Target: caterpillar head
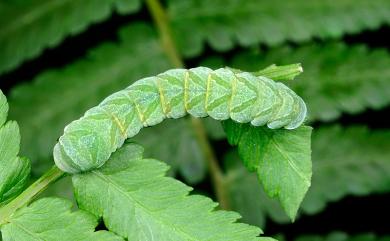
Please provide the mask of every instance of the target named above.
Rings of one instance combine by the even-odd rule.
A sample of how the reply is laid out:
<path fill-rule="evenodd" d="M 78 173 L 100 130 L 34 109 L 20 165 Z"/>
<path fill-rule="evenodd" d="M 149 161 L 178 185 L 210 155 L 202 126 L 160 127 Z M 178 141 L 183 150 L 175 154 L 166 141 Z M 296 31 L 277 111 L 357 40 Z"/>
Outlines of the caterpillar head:
<path fill-rule="evenodd" d="M 90 120 L 83 118 L 85 119 L 76 120 L 66 127 L 64 131 L 66 135 L 61 136 L 54 149 L 54 160 L 57 166 L 62 170 L 69 173 L 77 173 L 92 170 L 101 167 L 109 157 L 111 152 L 107 152 L 107 150 L 111 149 L 110 134 L 107 126 L 102 123 Z"/>

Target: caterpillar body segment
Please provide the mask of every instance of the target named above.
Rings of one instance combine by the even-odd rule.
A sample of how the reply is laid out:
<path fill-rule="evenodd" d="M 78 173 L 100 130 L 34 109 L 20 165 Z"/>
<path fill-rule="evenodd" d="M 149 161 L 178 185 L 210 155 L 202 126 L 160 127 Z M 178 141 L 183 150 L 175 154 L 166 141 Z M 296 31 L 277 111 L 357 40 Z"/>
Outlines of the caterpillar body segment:
<path fill-rule="evenodd" d="M 121 147 L 126 139 L 134 136 L 144 127 L 156 125 L 166 118 L 179 118 L 189 114 L 195 117 L 204 117 L 209 116 L 217 120 L 225 120 L 230 118 L 235 121 L 242 123 L 250 122 L 254 126 L 266 125 L 273 129 L 278 128 L 295 129 L 302 124 L 306 116 L 306 106 L 302 99 L 282 83 L 277 83 L 265 77 L 259 77 L 247 72 L 239 72 L 226 68 L 214 70 L 204 67 L 189 69 L 177 69 L 169 70 L 156 76 L 141 79 L 125 89 L 110 95 L 97 106 L 89 110 L 78 120 L 74 121 L 67 126 L 54 149 L 54 159 L 58 167 L 66 172 L 75 173 L 92 170 L 100 167 L 108 160 L 112 152 Z"/>
<path fill-rule="evenodd" d="M 276 94 L 274 86 L 274 82 L 267 78 L 263 77 L 257 77 L 261 81 L 257 81 L 258 89 L 258 97 L 253 107 L 252 111 L 253 111 L 252 115 L 253 119 L 251 120 L 251 124 L 255 126 L 261 126 L 266 125 L 268 121 L 272 115 L 274 111 L 274 106 L 276 106 L 276 102 L 280 99 Z"/>

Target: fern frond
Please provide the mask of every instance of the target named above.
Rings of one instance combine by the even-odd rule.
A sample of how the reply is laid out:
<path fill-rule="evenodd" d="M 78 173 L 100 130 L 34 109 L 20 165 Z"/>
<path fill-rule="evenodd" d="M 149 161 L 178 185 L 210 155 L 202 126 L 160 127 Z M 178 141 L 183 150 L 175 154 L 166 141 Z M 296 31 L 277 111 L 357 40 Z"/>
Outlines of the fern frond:
<path fill-rule="evenodd" d="M 171 241 L 188 240 L 230 240 L 234 241 L 243 240 L 272 240 L 268 238 L 257 237 L 261 231 L 259 228 L 235 222 L 240 217 L 237 213 L 225 211 L 215 211 L 216 204 L 208 198 L 198 195 L 188 195 L 191 188 L 178 181 L 165 176 L 168 167 L 164 163 L 151 159 L 143 159 L 141 145 L 129 144 L 116 151 L 102 168 L 87 173 L 74 175 L 73 180 L 76 198 L 81 209 L 92 213 L 102 218 L 107 228 L 129 240 L 167 240 Z"/>
<path fill-rule="evenodd" d="M 0 207 L 16 197 L 19 193 L 23 191 L 29 178 L 31 166 L 30 161 L 26 158 L 18 157 L 20 145 L 20 136 L 18 124 L 13 121 L 6 122 L 8 111 L 8 104 L 6 99 L 1 90 L 0 91 Z"/>
<path fill-rule="evenodd" d="M 263 68 L 271 63 L 280 64 L 284 64 L 298 62 L 302 63 L 304 69 L 304 73 L 291 81 L 285 81 L 285 83 L 304 99 L 308 106 L 308 116 L 310 120 L 315 120 L 328 121 L 336 119 L 344 112 L 353 114 L 361 112 L 368 108 L 378 109 L 382 108 L 390 103 L 390 72 L 388 67 L 390 64 L 390 55 L 385 49 L 373 50 L 368 50 L 366 46 L 360 45 L 351 47 L 340 43 L 335 44 L 313 45 L 304 46 L 297 49 L 287 47 L 275 48 L 267 52 L 248 52 L 236 55 L 229 64 L 230 65 L 241 69 L 253 71 Z M 220 64 L 221 61 L 212 60 L 207 62 Z"/>
<path fill-rule="evenodd" d="M 272 2 L 259 0 L 251 0 L 242 2 L 233 0 L 208 2 L 204 0 L 200 1 L 192 0 L 188 1 L 172 0 L 168 2 L 168 12 L 179 49 L 186 56 L 192 56 L 199 55 L 203 48 L 204 42 L 209 42 L 212 47 L 218 50 L 227 50 L 233 48 L 237 41 L 241 46 L 247 46 L 259 43 L 264 43 L 273 46 L 288 40 L 298 42 L 307 41 L 314 37 L 321 38 L 335 38 L 347 33 L 356 33 L 365 29 L 373 29 L 390 22 L 390 5 L 386 0 L 370 1 L 361 1 L 344 0 L 336 3 L 326 0 L 307 3 L 300 0 L 287 3 L 283 1 Z M 114 11 L 124 14 L 135 12 L 139 9 L 141 4 L 139 0 L 112 0 L 101 2 L 96 0 L 82 1 L 61 0 L 51 1 L 20 1 L 12 2 L 8 1 L 0 3 L 0 64 L 0 74 L 16 67 L 23 61 L 38 56 L 45 48 L 55 46 L 63 40 L 66 36 L 79 33 L 85 29 L 90 24 L 104 20 Z"/>
<path fill-rule="evenodd" d="M 274 1 L 260 0 L 248 0 L 244 1 L 232 0 L 216 0 L 212 1 L 202 0 L 169 0 L 168 5 L 168 12 L 179 49 L 186 56 L 198 56 L 203 49 L 204 42 L 208 42 L 212 48 L 221 51 L 232 49 L 236 43 L 246 47 L 255 44 L 262 43 L 272 46 L 280 44 L 286 41 L 300 42 L 307 41 L 313 38 L 336 38 L 348 33 L 349 34 L 357 33 L 366 29 L 374 29 L 384 24 L 390 23 L 390 3 L 386 0 L 367 1 L 363 0 L 343 0 L 335 2 L 330 0 L 311 1 L 299 0 L 290 1 L 278 0 Z"/>
<path fill-rule="evenodd" d="M 98 221 L 96 217 L 84 211 L 71 212 L 72 204 L 69 200 L 57 198 L 43 198 L 25 207 L 22 208 L 17 211 L 7 220 L 8 222 L 0 227 L 2 232 L 2 236 L 5 241 L 10 240 L 36 240 L 59 241 L 74 240 L 80 241 L 84 240 L 111 241 L 116 241 L 123 240 L 121 237 L 107 231 L 95 231 Z"/>
<path fill-rule="evenodd" d="M 134 12 L 138 10 L 141 4 L 139 0 L 110 0 L 106 1 L 92 0 L 45 0 L 41 1 L 33 0 L 24 0 L 20 1 L 0 1 L 0 74 L 13 69 L 19 65 L 25 60 L 38 56 L 45 48 L 56 46 L 67 36 L 79 33 L 86 29 L 88 25 L 107 19 L 113 10 L 122 14 Z"/>
<path fill-rule="evenodd" d="M 314 214 L 323 210 L 329 202 L 335 202 L 349 195 L 361 196 L 376 193 L 382 193 L 390 191 L 390 145 L 390 130 L 370 130 L 365 127 L 360 126 L 345 128 L 337 126 L 317 128 L 313 133 L 312 144 L 313 174 L 312 185 L 302 203 L 301 209 L 304 214 Z M 230 200 L 234 210 L 243 215 L 243 221 L 264 227 L 265 217 L 270 216 L 275 222 L 289 222 L 288 218 L 276 201 L 268 198 L 261 189 L 255 175 L 249 175 L 238 159 L 238 155 L 228 155 L 226 161 L 228 168 L 228 173 Z"/>

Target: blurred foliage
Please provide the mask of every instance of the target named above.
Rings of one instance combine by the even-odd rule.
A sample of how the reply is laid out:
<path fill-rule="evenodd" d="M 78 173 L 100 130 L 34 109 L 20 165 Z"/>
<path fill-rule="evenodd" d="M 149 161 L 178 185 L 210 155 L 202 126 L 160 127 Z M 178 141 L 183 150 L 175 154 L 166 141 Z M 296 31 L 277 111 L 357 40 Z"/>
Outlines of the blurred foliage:
<path fill-rule="evenodd" d="M 341 37 L 380 28 L 390 24 L 390 1 L 346 0 L 291 1 L 241 0 L 169 0 L 165 3 L 174 38 L 180 53 L 191 66 L 195 63 L 216 67 L 227 65 L 246 70 L 254 71 L 273 64 L 288 64 L 301 62 L 305 72 L 293 81 L 286 81 L 308 104 L 310 115 L 308 119 L 319 127 L 313 130 L 313 178 L 312 185 L 303 203 L 301 213 L 313 215 L 324 210 L 329 202 L 335 202 L 349 195 L 358 196 L 390 192 L 390 168 L 389 164 L 390 136 L 388 129 L 372 130 L 365 126 L 352 126 L 348 123 L 328 126 L 322 122 L 336 121 L 345 113 L 352 114 L 364 113 L 367 109 L 380 110 L 390 105 L 390 55 L 387 49 L 369 48 L 363 44 L 345 44 Z M 98 47 L 88 50 L 88 54 L 62 68 L 44 70 L 32 79 L 22 83 L 13 82 L 8 98 L 10 105 L 10 118 L 18 121 L 21 133 L 21 154 L 33 160 L 32 171 L 38 176 L 52 164 L 51 151 L 65 124 L 78 117 L 87 109 L 96 104 L 109 94 L 127 86 L 137 79 L 163 71 L 172 67 L 159 40 L 151 20 L 142 22 L 129 22 L 118 31 L 118 41 L 102 42 Z M 0 0 L 0 75 L 13 70 L 30 59 L 38 59 L 44 49 L 59 46 L 67 36 L 82 34 L 90 25 L 107 20 L 115 13 L 128 16 L 140 12 L 143 6 L 139 0 L 82 1 L 78 0 Z M 208 183 L 207 169 L 192 130 L 186 119 L 165 122 L 143 131 L 133 140 L 145 145 L 145 156 L 158 158 L 169 162 L 172 176 L 178 173 L 189 183 Z M 246 221 L 263 227 L 266 216 L 277 222 L 286 222 L 287 218 L 277 202 L 266 197 L 259 186 L 255 175 L 249 174 L 240 163 L 232 150 L 224 150 L 228 155 L 225 160 L 227 185 L 232 208 L 241 213 Z M 370 234 L 354 236 L 341 233 L 333 233 L 327 236 L 307 236 L 296 240 L 362 241 L 387 240 Z M 204 123 L 210 137 L 218 143 L 226 143 L 225 136 L 219 123 L 205 118 Z M 58 189 L 47 193 L 61 193 L 62 183 Z"/>
<path fill-rule="evenodd" d="M 348 195 L 360 196 L 369 194 L 390 192 L 390 130 L 377 130 L 373 131 L 363 126 L 356 126 L 344 128 L 338 125 L 315 128 L 312 139 L 312 149 L 313 171 L 312 184 L 301 206 L 301 213 L 312 215 L 323 210 L 327 203 L 337 201 Z M 265 226 L 265 219 L 268 215 L 275 222 L 285 223 L 290 221 L 276 200 L 268 198 L 258 183 L 256 175 L 249 175 L 242 165 L 236 152 L 231 152 L 225 157 L 229 195 L 233 209 L 238 211 L 246 222 L 263 227 Z"/>
<path fill-rule="evenodd" d="M 134 12 L 138 10 L 141 4 L 139 0 L 110 0 L 106 1 L 92 0 L 47 0 L 41 1 L 33 0 L 0 1 L 0 73 L 13 69 L 26 59 L 29 59 L 37 56 L 47 47 L 52 47 L 57 45 L 63 41 L 66 36 L 76 34 L 82 32 L 90 25 L 108 18 L 114 10 L 122 14 Z"/>
<path fill-rule="evenodd" d="M 376 235 L 372 233 L 353 235 L 349 235 L 345 233 L 341 232 L 334 232 L 325 236 L 315 235 L 310 235 L 302 236 L 294 240 L 297 241 L 388 241 L 390 240 L 390 236 L 385 236 L 381 237 Z M 281 237 L 280 241 L 284 241 Z"/>
<path fill-rule="evenodd" d="M 0 4 L 0 73 L 11 70 L 21 64 L 24 60 L 36 57 L 47 47 L 54 47 L 63 41 L 66 36 L 77 34 L 83 31 L 91 24 L 102 21 L 108 18 L 114 10 L 122 14 L 131 13 L 140 9 L 140 0 L 107 0 L 105 1 L 93 0 L 21 0 L 7 1 L 3 0 Z"/>
<path fill-rule="evenodd" d="M 271 46 L 279 45 L 285 41 L 305 42 L 314 38 L 336 38 L 346 34 L 357 33 L 365 29 L 374 29 L 385 23 L 390 23 L 390 2 L 386 0 L 369 1 L 365 0 L 341 0 L 336 3 L 331 0 L 310 1 L 302 0 L 292 0 L 288 1 L 280 0 L 271 1 L 267 0 L 215 0 L 211 1 L 203 0 L 168 0 L 168 10 L 179 49 L 185 56 L 195 56 L 201 53 L 205 42 L 209 43 L 212 48 L 221 51 L 231 50 L 237 44 L 246 47 L 256 44 L 261 43 Z"/>

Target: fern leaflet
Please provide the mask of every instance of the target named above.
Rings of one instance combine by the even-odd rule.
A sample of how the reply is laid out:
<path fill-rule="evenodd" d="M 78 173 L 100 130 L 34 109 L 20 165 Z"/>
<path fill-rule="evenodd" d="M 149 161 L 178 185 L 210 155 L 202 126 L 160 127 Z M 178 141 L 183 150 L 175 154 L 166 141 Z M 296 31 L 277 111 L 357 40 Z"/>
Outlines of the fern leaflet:
<path fill-rule="evenodd" d="M 233 48 L 237 43 L 245 47 L 261 43 L 273 46 L 278 45 L 286 41 L 305 42 L 314 38 L 338 38 L 345 34 L 357 33 L 366 29 L 375 29 L 382 25 L 390 23 L 390 3 L 386 0 L 367 1 L 363 0 L 343 0 L 335 2 L 330 0 L 313 1 L 297 0 L 291 1 L 278 0 L 274 1 L 260 0 L 248 0 L 244 1 L 232 0 L 216 0 L 212 1 L 202 0 L 169 0 L 168 5 L 168 12 L 178 47 L 185 56 L 192 57 L 201 54 L 205 41 L 213 48 L 222 52 Z"/>
<path fill-rule="evenodd" d="M 302 213 L 313 215 L 323 210 L 329 202 L 334 202 L 348 195 L 368 195 L 374 193 L 384 193 L 390 191 L 390 165 L 388 161 L 390 157 L 390 130 L 370 130 L 365 127 L 359 126 L 344 128 L 337 126 L 323 127 L 318 129 L 313 133 L 312 144 L 313 173 L 312 184 L 302 203 L 301 208 Z M 269 199 L 261 189 L 255 175 L 249 175 L 238 159 L 237 155 L 229 154 L 225 160 L 228 172 L 230 202 L 234 210 L 243 215 L 243 220 L 248 223 L 263 227 L 267 216 L 271 217 L 274 221 L 282 223 L 289 222 L 288 218 L 275 200 Z"/>
<path fill-rule="evenodd" d="M 128 144 L 123 147 L 113 154 L 108 162 L 100 169 L 88 173 L 73 175 L 73 182 L 77 200 L 81 209 L 86 210 L 102 218 L 109 230 L 114 232 L 129 240 L 225 240 L 273 240 L 268 238 L 257 237 L 261 230 L 255 227 L 235 222 L 240 216 L 236 213 L 225 211 L 212 211 L 217 206 L 210 199 L 197 195 L 188 195 L 190 188 L 179 182 L 165 176 L 168 167 L 163 163 L 156 160 L 142 158 L 142 148 L 134 144 Z"/>
<path fill-rule="evenodd" d="M 20 137 L 19 128 L 16 122 L 12 121 L 6 122 L 8 111 L 8 104 L 4 95 L 0 89 L 0 207 L 11 200 L 20 193 L 24 189 L 29 177 L 31 167 L 29 159 L 18 157 L 20 141 Z"/>
<path fill-rule="evenodd" d="M 21 208 L 17 211 L 7 220 L 8 222 L 0 227 L 2 232 L 3 241 L 18 240 L 39 240 L 58 241 L 75 240 L 80 241 L 84 240 L 111 241 L 116 241 L 123 240 L 122 238 L 108 231 L 100 231 L 94 232 L 99 220 L 92 215 L 86 212 L 82 211 L 71 212 L 72 203 L 68 200 L 57 198 L 42 198 L 26 207 Z"/>
<path fill-rule="evenodd" d="M 302 126 L 294 130 L 274 130 L 261 127 L 256 127 L 246 124 L 240 124 L 229 120 L 222 122 L 230 144 L 238 146 L 238 151 L 245 165 L 250 171 L 254 171 L 257 175 L 268 195 L 272 197 L 277 197 L 290 219 L 294 220 L 299 207 L 311 183 L 312 168 L 311 159 L 311 146 L 310 139 L 312 127 Z"/>
<path fill-rule="evenodd" d="M 320 38 L 335 38 L 347 33 L 356 33 L 365 29 L 373 29 L 390 22 L 389 16 L 390 6 L 387 1 L 381 0 L 368 2 L 363 0 L 358 1 L 344 0 L 336 4 L 330 1 L 320 1 L 308 3 L 301 0 L 286 3 L 282 1 L 272 2 L 257 0 L 252 0 L 241 2 L 233 0 L 225 1 L 191 1 L 169 0 L 168 5 L 168 11 L 178 46 L 181 52 L 186 56 L 192 56 L 199 55 L 202 51 L 204 42 L 208 41 L 213 48 L 223 51 L 233 48 L 236 41 L 243 46 L 247 46 L 259 43 L 263 43 L 274 46 L 288 40 L 298 42 L 307 41 L 315 37 Z M 98 1 L 92 0 L 86 4 L 82 1 L 65 0 L 47 1 L 20 1 L 12 2 L 8 1 L 0 3 L 0 45 L 4 47 L 0 49 L 0 73 L 11 70 L 19 65 L 22 61 L 38 56 L 44 48 L 56 46 L 65 36 L 81 32 L 89 25 L 107 18 L 113 10 L 123 14 L 128 14 L 140 9 L 140 0 L 114 0 L 106 1 L 102 4 Z M 60 16 L 61 22 L 52 16 Z"/>

